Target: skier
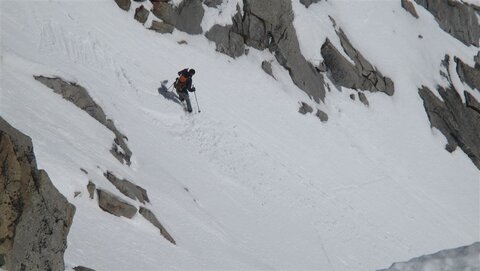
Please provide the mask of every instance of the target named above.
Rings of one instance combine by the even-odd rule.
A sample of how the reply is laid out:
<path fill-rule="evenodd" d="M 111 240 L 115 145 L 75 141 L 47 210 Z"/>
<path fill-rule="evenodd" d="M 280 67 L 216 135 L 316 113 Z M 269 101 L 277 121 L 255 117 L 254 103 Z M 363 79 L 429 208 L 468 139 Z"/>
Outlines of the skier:
<path fill-rule="evenodd" d="M 187 69 L 187 68 L 178 72 L 179 77 L 175 80 L 174 86 L 181 102 L 186 101 L 187 109 L 190 114 L 192 112 L 192 108 L 188 92 L 194 92 L 196 91 L 195 87 L 192 86 L 192 77 L 195 73 L 195 69 Z"/>

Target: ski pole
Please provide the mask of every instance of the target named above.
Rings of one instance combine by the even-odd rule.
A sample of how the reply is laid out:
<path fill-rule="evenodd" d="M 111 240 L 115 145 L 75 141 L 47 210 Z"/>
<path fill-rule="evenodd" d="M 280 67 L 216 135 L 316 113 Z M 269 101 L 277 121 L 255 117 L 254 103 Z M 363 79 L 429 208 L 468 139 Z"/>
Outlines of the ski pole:
<path fill-rule="evenodd" d="M 198 111 L 199 114 L 201 111 L 199 107 L 198 100 L 196 95 L 196 91 L 194 91 L 194 93 L 197 105 Z"/>

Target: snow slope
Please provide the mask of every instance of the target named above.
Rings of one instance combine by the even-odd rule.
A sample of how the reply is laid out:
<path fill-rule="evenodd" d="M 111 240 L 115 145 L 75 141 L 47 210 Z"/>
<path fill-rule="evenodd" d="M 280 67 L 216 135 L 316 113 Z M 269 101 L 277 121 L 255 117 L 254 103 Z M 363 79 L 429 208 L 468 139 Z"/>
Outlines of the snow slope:
<path fill-rule="evenodd" d="M 148 30 L 133 19 L 134 2 L 129 13 L 120 10 L 113 1 L 2 1 L 0 6 L 2 54 L 0 115 L 17 128 L 32 137 L 39 168 L 46 169 L 55 185 L 77 208 L 64 257 L 69 268 L 80 265 L 102 270 L 205 269 L 280 269 L 371 270 L 442 249 L 461 246 L 480 240 L 479 172 L 464 153 L 458 150 L 451 154 L 442 149 L 447 140 L 437 131 L 431 129 L 416 88 L 423 84 L 430 86 L 443 82 L 438 72 L 444 54 L 453 52 L 469 64 L 476 49 L 466 47 L 442 31 L 426 11 L 420 11 L 422 20 L 416 21 L 400 8 L 400 3 L 387 1 L 350 3 L 331 1 L 313 5 L 307 10 L 295 0 L 293 4 L 302 51 L 308 59 L 318 59 L 322 37 L 336 38 L 331 24 L 313 24 L 308 21 L 326 22 L 327 15 L 332 15 L 358 49 L 387 76 L 395 81 L 396 93 L 392 98 L 382 94 L 367 94 L 370 108 L 347 98 L 353 90 L 331 91 L 319 107 L 329 114 L 329 121 L 323 124 L 314 116 L 297 114 L 298 101 L 313 102 L 293 84 L 286 71 L 274 61 L 273 70 L 277 82 L 260 70 L 260 61 L 275 59 L 268 53 L 250 49 L 250 53 L 235 60 L 214 51 L 215 45 L 202 36 L 192 36 L 179 32 L 163 35 Z M 132 220 L 112 216 L 99 209 L 96 200 L 87 199 L 86 185 L 90 179 L 99 187 L 120 195 L 102 175 L 108 169 L 147 189 L 151 202 L 149 206 L 178 243 L 174 246 L 160 236 L 157 230 L 137 214 Z M 85 113 L 33 79 L 33 75 L 59 76 L 82 85 L 128 138 L 128 144 L 133 153 L 131 168 L 121 164 L 108 152 L 115 135 Z M 157 91 L 161 80 L 174 79 L 177 71 L 186 66 L 197 70 L 194 80 L 202 113 L 187 116 L 178 105 L 164 99 Z M 222 5 L 230 14 L 232 3 Z M 74 191 L 83 191 L 79 197 L 73 198 Z M 426 37 L 422 41 L 417 38 L 419 32 Z M 307 39 L 313 33 L 320 39 Z M 204 25 L 212 25 L 210 16 Z M 87 169 L 88 177 L 79 169 Z"/>

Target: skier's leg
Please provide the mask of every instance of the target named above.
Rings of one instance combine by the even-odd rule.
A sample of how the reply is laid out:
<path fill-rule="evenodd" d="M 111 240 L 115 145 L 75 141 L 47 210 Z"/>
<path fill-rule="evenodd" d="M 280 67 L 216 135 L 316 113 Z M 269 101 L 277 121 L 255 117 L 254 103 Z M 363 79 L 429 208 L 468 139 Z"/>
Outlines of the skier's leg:
<path fill-rule="evenodd" d="M 188 112 L 192 113 L 190 112 L 192 112 L 192 108 L 190 100 L 188 93 L 185 97 L 186 102 L 187 104 L 187 108 Z"/>

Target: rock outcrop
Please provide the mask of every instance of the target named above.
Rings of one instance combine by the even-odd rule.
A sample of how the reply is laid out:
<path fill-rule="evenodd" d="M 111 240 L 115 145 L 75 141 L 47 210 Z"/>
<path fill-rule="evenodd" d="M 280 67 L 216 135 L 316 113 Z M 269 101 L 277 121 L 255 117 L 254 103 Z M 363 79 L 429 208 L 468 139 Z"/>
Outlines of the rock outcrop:
<path fill-rule="evenodd" d="M 134 200 L 137 200 L 144 204 L 146 203 L 144 202 L 149 202 L 149 199 L 146 190 L 139 186 L 125 179 L 120 179 L 113 174 L 112 172 L 108 171 L 103 175 L 121 192 L 121 193 L 130 198 Z"/>
<path fill-rule="evenodd" d="M 237 13 L 232 19 L 234 25 L 224 27 L 216 25 L 206 37 L 217 43 L 217 50 L 225 53 L 231 56 L 239 56 L 243 38 L 243 44 L 261 50 L 267 49 L 274 54 L 277 60 L 289 73 L 293 81 L 299 88 L 303 90 L 313 99 L 318 102 L 324 99 L 325 93 L 323 75 L 318 72 L 313 65 L 306 60 L 300 51 L 299 44 L 293 22 L 293 13 L 291 1 L 287 0 L 265 1 L 243 0 L 243 12 L 237 5 Z"/>
<path fill-rule="evenodd" d="M 463 103 L 461 98 L 456 89 L 452 86 L 445 88 L 438 86 L 437 90 L 443 100 L 439 99 L 431 90 L 424 86 L 419 89 L 419 95 L 423 100 L 424 106 L 431 124 L 434 127 L 441 131 L 447 139 L 448 142 L 446 148 L 449 152 L 453 152 L 458 146 L 464 151 L 476 166 L 480 169 L 480 113 Z M 472 96 L 468 96 L 470 100 L 479 103 Z"/>
<path fill-rule="evenodd" d="M 147 21 L 149 15 L 149 11 L 142 5 L 135 9 L 135 12 L 134 19 L 143 24 Z"/>
<path fill-rule="evenodd" d="M 226 26 L 214 25 L 205 35 L 208 39 L 215 42 L 216 46 L 216 51 L 223 53 L 230 56 L 230 57 L 235 58 L 240 56 L 244 54 L 245 48 L 243 37 L 239 34 L 232 31 L 231 32 L 232 26 Z"/>
<path fill-rule="evenodd" d="M 160 234 L 167 240 L 173 244 L 176 245 L 176 241 L 173 238 L 164 227 L 158 220 L 154 214 L 149 209 L 142 207 L 140 207 L 139 213 L 146 219 L 156 227 L 160 230 Z"/>
<path fill-rule="evenodd" d="M 477 15 L 479 13 L 474 6 L 459 1 L 449 0 L 414 0 L 420 5 L 429 11 L 435 18 L 443 30 L 462 42 L 467 45 L 472 45 L 479 46 L 480 32 L 480 26 Z"/>
<path fill-rule="evenodd" d="M 152 12 L 156 17 L 160 19 L 165 23 L 173 26 L 179 30 L 185 32 L 189 34 L 202 34 L 203 32 L 201 25 L 202 20 L 204 15 L 204 11 L 202 3 L 200 0 L 184 0 L 177 8 L 171 4 L 167 2 L 154 2 L 153 5 Z"/>
<path fill-rule="evenodd" d="M 382 75 L 380 71 L 376 70 L 362 55 L 362 54 L 355 49 L 341 29 L 337 33 L 340 39 L 341 44 L 344 51 L 347 55 L 355 64 L 353 64 L 344 57 L 331 42 L 327 39 L 321 48 L 321 53 L 325 64 L 331 76 L 333 82 L 341 86 L 357 90 L 367 90 L 373 92 L 383 92 L 390 96 L 394 94 L 394 85 L 391 79 Z"/>
<path fill-rule="evenodd" d="M 433 254 L 421 256 L 410 260 L 406 262 L 394 263 L 387 269 L 383 269 L 378 271 L 407 271 L 430 270 L 456 271 L 463 270 L 480 270 L 480 262 L 479 258 L 480 252 L 480 242 L 476 242 L 471 245 L 452 249 L 443 250 Z"/>
<path fill-rule="evenodd" d="M 300 0 L 300 3 L 304 5 L 308 8 L 311 4 L 320 2 L 322 0 Z"/>
<path fill-rule="evenodd" d="M 97 189 L 98 201 L 99 207 L 106 212 L 107 212 L 116 216 L 123 216 L 128 218 L 132 218 L 137 212 L 137 208 L 130 204 L 122 200 L 116 196 L 110 193 L 100 189 Z"/>
<path fill-rule="evenodd" d="M 85 88 L 72 82 L 68 82 L 58 77 L 51 78 L 43 76 L 34 76 L 35 79 L 51 89 L 56 93 L 60 95 L 65 99 L 71 102 L 81 109 L 88 113 L 92 117 L 114 133 L 115 135 L 114 143 L 112 145 L 111 154 L 121 162 L 130 165 L 130 160 L 132 153 L 128 147 L 125 140 L 127 139 L 115 126 L 112 120 L 107 118 L 103 110 L 90 96 Z"/>
<path fill-rule="evenodd" d="M 174 29 L 174 26 L 167 23 L 153 20 L 152 23 L 151 27 L 148 29 L 152 30 L 156 31 L 156 32 L 164 34 L 167 33 L 172 33 Z"/>
<path fill-rule="evenodd" d="M 413 4 L 413 3 L 408 0 L 401 0 L 401 6 L 414 17 L 418 19 L 419 17 Z"/>
<path fill-rule="evenodd" d="M 464 82 L 473 89 L 477 89 L 480 93 L 480 64 L 476 63 L 475 67 L 471 67 L 463 62 L 462 63 L 461 59 L 455 57 L 456 66 L 456 70 L 461 80 Z"/>
<path fill-rule="evenodd" d="M 301 102 L 300 105 L 298 112 L 304 115 L 308 113 L 312 113 L 313 112 L 313 108 L 311 106 L 304 102 Z"/>
<path fill-rule="evenodd" d="M 262 61 L 261 67 L 263 71 L 275 79 L 275 77 L 273 75 L 271 63 L 268 61 Z"/>
<path fill-rule="evenodd" d="M 450 73 L 448 68 L 450 65 L 450 58 L 447 54 L 441 64 L 447 73 L 440 72 L 451 84 L 446 88 L 437 85 L 437 90 L 442 99 L 439 99 L 431 90 L 424 86 L 419 89 L 419 94 L 423 101 L 431 125 L 441 131 L 447 140 L 446 151 L 453 152 L 458 146 L 462 149 L 472 161 L 476 167 L 480 169 L 480 115 L 477 109 L 478 101 L 465 90 L 464 94 L 466 102 L 464 105 L 458 90 L 453 86 Z"/>
<path fill-rule="evenodd" d="M 222 4 L 223 0 L 204 0 L 204 4 L 209 7 L 213 7 L 215 8 Z"/>
<path fill-rule="evenodd" d="M 120 8 L 126 11 L 128 11 L 130 8 L 131 4 L 131 0 L 115 0 L 115 1 Z"/>
<path fill-rule="evenodd" d="M 10 270 L 64 270 L 65 267 L 63 257 L 67 244 L 66 240 L 74 215 L 75 207 L 67 201 L 65 197 L 54 187 L 45 171 L 37 169 L 36 162 L 31 139 L 11 126 L 0 117 L 0 256 L 0 267 Z"/>

